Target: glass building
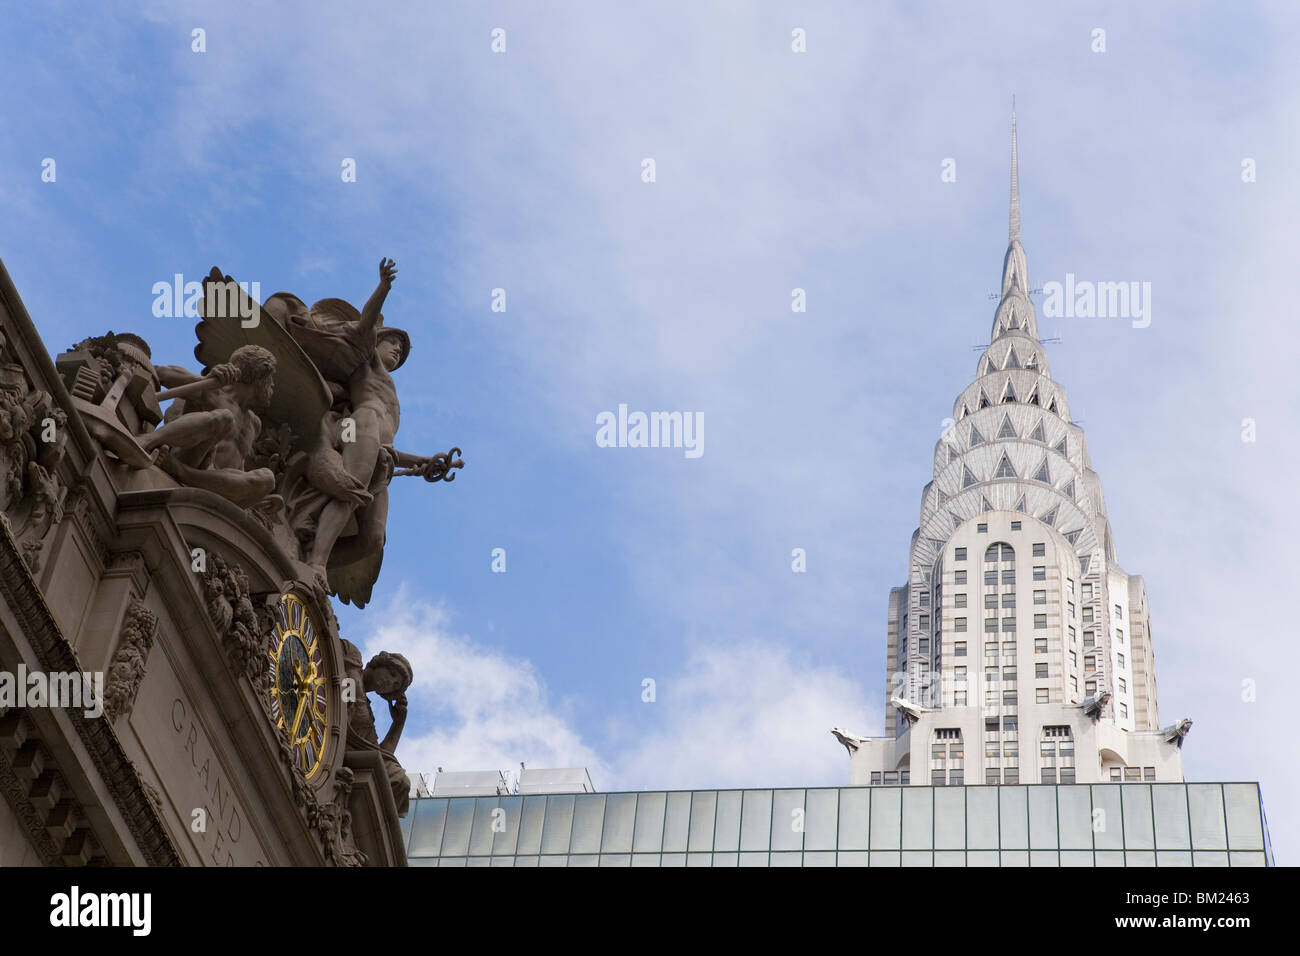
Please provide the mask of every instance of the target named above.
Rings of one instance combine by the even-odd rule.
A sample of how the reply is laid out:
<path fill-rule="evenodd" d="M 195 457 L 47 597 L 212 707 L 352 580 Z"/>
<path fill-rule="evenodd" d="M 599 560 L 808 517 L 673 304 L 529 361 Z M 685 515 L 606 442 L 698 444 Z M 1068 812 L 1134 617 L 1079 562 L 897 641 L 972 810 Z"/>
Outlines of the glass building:
<path fill-rule="evenodd" d="M 1259 788 L 1257 783 L 1119 783 L 1082 785 L 852 787 L 809 789 L 662 791 L 415 799 L 403 824 L 410 866 L 1097 866 L 1217 867 L 1274 865 Z"/>

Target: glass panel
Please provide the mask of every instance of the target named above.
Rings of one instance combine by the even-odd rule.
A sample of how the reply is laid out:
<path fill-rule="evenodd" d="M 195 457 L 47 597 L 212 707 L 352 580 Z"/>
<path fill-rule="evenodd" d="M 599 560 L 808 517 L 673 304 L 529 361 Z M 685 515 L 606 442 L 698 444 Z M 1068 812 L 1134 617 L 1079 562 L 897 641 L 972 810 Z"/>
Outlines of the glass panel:
<path fill-rule="evenodd" d="M 832 850 L 836 849 L 838 789 L 823 789 L 821 790 L 808 790 L 806 794 L 806 809 L 804 850 Z M 822 865 L 833 866 L 834 860 Z M 809 865 L 805 855 L 805 866 Z"/>
<path fill-rule="evenodd" d="M 635 793 L 608 794 L 606 798 L 603 829 L 600 847 L 603 853 L 629 853 L 632 847 L 637 797 Z"/>
<path fill-rule="evenodd" d="M 896 849 L 900 848 L 901 802 L 901 792 L 899 788 L 876 788 L 872 792 L 870 823 L 870 845 L 873 850 L 888 849 Z M 874 852 L 872 866 L 881 865 L 875 862 Z M 900 865 L 896 862 L 888 865 Z"/>
<path fill-rule="evenodd" d="M 541 853 L 567 853 L 573 817 L 575 800 L 574 795 L 552 795 L 547 797 L 547 808 L 541 848 Z"/>
<path fill-rule="evenodd" d="M 1001 865 L 1004 867 L 1027 867 L 1029 864 L 1029 852 L 1022 850 L 1018 851 L 1003 851 L 1001 854 Z"/>
<path fill-rule="evenodd" d="M 686 853 L 666 853 L 661 856 L 661 866 L 666 868 L 671 867 L 685 867 L 686 863 Z"/>
<path fill-rule="evenodd" d="M 435 857 L 408 857 L 408 866 L 413 867 L 429 867 L 438 865 L 439 858 Z"/>
<path fill-rule="evenodd" d="M 1056 786 L 1036 786 L 1027 788 L 1028 794 L 1030 829 L 1030 846 L 1034 849 L 1055 849 L 1057 845 Z"/>
<path fill-rule="evenodd" d="M 1000 830 L 1001 848 L 1006 849 L 1021 849 L 1028 847 L 1027 795 L 1025 786 L 1003 786 L 999 789 L 1000 805 Z M 1025 862 L 1018 865 L 1028 865 L 1027 856 Z M 1004 864 L 1007 856 L 1004 852 Z"/>
<path fill-rule="evenodd" d="M 1222 792 L 1220 784 L 1197 784 L 1187 784 L 1189 814 L 1191 819 L 1192 847 L 1196 850 L 1222 850 L 1227 848 L 1227 842 Z"/>
<path fill-rule="evenodd" d="M 496 831 L 491 852 L 495 855 L 513 855 L 516 851 L 516 845 L 520 830 L 520 817 L 524 798 L 517 796 L 504 796 L 499 799 L 500 806 L 503 812 L 500 816 L 505 827 Z"/>
<path fill-rule="evenodd" d="M 474 820 L 469 848 L 470 855 L 490 855 L 495 834 L 493 828 L 494 822 L 502 816 L 493 812 L 498 809 L 498 796 L 476 798 Z"/>
<path fill-rule="evenodd" d="M 1062 850 L 1080 850 L 1092 848 L 1092 842 L 1090 790 L 1087 786 L 1059 786 L 1057 790 L 1057 802 L 1060 842 Z M 1064 853 L 1062 861 L 1065 866 Z"/>
<path fill-rule="evenodd" d="M 870 791 L 864 788 L 841 788 L 839 799 L 838 846 L 840 850 L 866 850 L 868 846 L 867 842 L 869 819 L 869 809 Z"/>
<path fill-rule="evenodd" d="M 1030 853 L 1030 867 L 1059 867 L 1060 863 L 1058 853 L 1054 850 L 1032 850 Z"/>
<path fill-rule="evenodd" d="M 1228 843 L 1229 850 L 1263 850 L 1263 845 L 1259 793 L 1256 784 L 1223 784 L 1223 790 L 1227 821 Z"/>
<path fill-rule="evenodd" d="M 570 853 L 594 853 L 599 852 L 606 795 L 602 794 L 582 794 L 575 797 Z"/>
<path fill-rule="evenodd" d="M 903 851 L 902 856 L 901 865 L 905 867 L 933 867 L 933 854 L 929 851 Z"/>
<path fill-rule="evenodd" d="M 573 855 L 568 858 L 568 867 L 594 867 L 598 866 L 599 860 L 599 856 L 594 854 L 588 854 L 584 855 Z"/>
<path fill-rule="evenodd" d="M 798 867 L 802 866 L 802 853 L 798 852 L 775 852 L 770 855 L 769 867 Z"/>
<path fill-rule="evenodd" d="M 716 791 L 699 791 L 692 794 L 688 850 L 698 852 L 712 850 L 717 795 Z"/>
<path fill-rule="evenodd" d="M 416 802 L 412 823 L 412 833 L 407 857 L 433 857 L 439 855 L 448 806 L 447 799 L 422 799 Z"/>
<path fill-rule="evenodd" d="M 770 834 L 772 807 L 772 791 L 743 791 L 741 842 L 741 850 L 762 851 L 766 852 L 770 845 Z M 742 866 L 746 864 L 742 857 Z"/>
<path fill-rule="evenodd" d="M 569 859 L 567 855 L 554 855 L 550 856 L 542 856 L 538 858 L 538 863 L 539 867 L 566 867 Z"/>
<path fill-rule="evenodd" d="M 936 849 L 964 849 L 966 824 L 965 817 L 965 787 L 946 787 L 934 789 L 934 837 Z M 940 865 L 937 856 L 935 865 Z"/>
<path fill-rule="evenodd" d="M 539 863 L 539 858 L 536 856 L 515 857 L 515 868 L 526 867 L 538 867 Z"/>
<path fill-rule="evenodd" d="M 842 867 L 866 867 L 869 863 L 869 854 L 865 852 L 839 852 L 837 855 L 837 866 Z"/>
<path fill-rule="evenodd" d="M 691 797 L 690 792 L 674 792 L 668 794 L 665 815 L 663 848 L 664 852 L 677 853 L 686 851 Z M 665 866 L 669 865 L 666 861 Z"/>
<path fill-rule="evenodd" d="M 738 854 L 734 852 L 728 852 L 724 853 L 713 853 L 713 867 L 722 867 L 733 868 L 738 866 Z"/>
<path fill-rule="evenodd" d="M 440 859 L 439 864 L 440 867 L 455 867 L 462 868 L 466 867 L 466 858 L 462 857 L 449 858 L 445 857 Z"/>
<path fill-rule="evenodd" d="M 1120 791 L 1121 785 L 1116 784 L 1092 785 L 1094 846 L 1099 850 L 1122 850 L 1124 846 Z"/>
<path fill-rule="evenodd" d="M 630 867 L 631 863 L 631 858 L 630 854 L 601 854 L 599 860 L 599 866 L 604 867 Z"/>
<path fill-rule="evenodd" d="M 1266 864 L 1264 852 L 1251 852 L 1229 851 L 1230 863 L 1231 867 L 1264 867 Z"/>
<path fill-rule="evenodd" d="M 1086 850 L 1062 850 L 1060 854 L 1060 865 L 1063 867 L 1092 867 L 1094 864 L 1092 851 Z"/>
<path fill-rule="evenodd" d="M 494 856 L 491 860 L 491 866 L 496 867 L 504 867 L 508 868 L 514 866 L 514 856 Z"/>
<path fill-rule="evenodd" d="M 642 854 L 634 854 L 632 857 L 632 867 L 660 867 L 660 858 L 658 853 L 644 853 Z"/>
<path fill-rule="evenodd" d="M 973 786 L 965 788 L 967 808 L 967 832 L 966 845 L 968 849 L 996 850 L 999 845 L 999 826 L 998 813 L 999 787 L 987 787 Z"/>
<path fill-rule="evenodd" d="M 902 848 L 911 850 L 928 849 L 933 846 L 933 798 L 934 788 L 926 787 L 909 787 L 902 790 Z M 903 865 L 908 865 L 905 857 Z"/>
<path fill-rule="evenodd" d="M 420 800 L 412 800 L 410 812 L 399 820 L 399 825 L 402 838 L 402 843 L 404 847 L 409 847 L 411 831 L 413 826 L 414 817 L 419 806 Z"/>
<path fill-rule="evenodd" d="M 467 867 L 484 867 L 489 866 L 491 861 L 488 856 L 481 856 L 477 857 L 470 857 L 466 862 Z"/>
<path fill-rule="evenodd" d="M 1128 867 L 1155 867 L 1155 853 L 1152 851 L 1127 851 L 1125 855 L 1126 859 L 1125 865 Z"/>
<path fill-rule="evenodd" d="M 738 791 L 718 792 L 714 832 L 714 851 L 733 851 L 738 850 L 742 792 Z"/>
<path fill-rule="evenodd" d="M 1187 850 L 1191 849 L 1188 816 L 1188 805 L 1185 787 L 1181 784 L 1170 784 L 1166 785 L 1153 785 L 1152 790 L 1156 845 L 1160 850 Z M 1186 865 L 1190 865 L 1190 856 Z"/>
<path fill-rule="evenodd" d="M 958 850 L 950 850 L 948 851 L 936 851 L 934 854 L 934 866 L 939 867 L 965 867 L 965 852 Z"/>
<path fill-rule="evenodd" d="M 712 854 L 708 852 L 687 853 L 687 867 L 710 867 L 712 864 Z"/>
<path fill-rule="evenodd" d="M 897 868 L 901 866 L 900 852 L 895 851 L 889 852 L 875 851 L 870 852 L 870 867 L 888 867 Z"/>
<path fill-rule="evenodd" d="M 1152 849 L 1154 845 L 1154 835 L 1151 810 L 1151 800 L 1150 785 L 1125 784 L 1120 788 L 1123 806 L 1123 833 L 1125 849 L 1130 851 Z M 1154 858 L 1150 865 L 1154 865 Z"/>
<path fill-rule="evenodd" d="M 468 849 L 470 830 L 474 814 L 475 798 L 456 798 L 450 800 L 444 832 L 442 848 L 442 856 L 464 856 Z"/>
<path fill-rule="evenodd" d="M 768 852 L 743 852 L 739 854 L 739 863 L 740 867 L 767 867 L 768 863 Z"/>
<path fill-rule="evenodd" d="M 1156 854 L 1158 867 L 1192 867 L 1192 855 L 1190 851 L 1161 851 Z M 1158 824 L 1156 829 L 1159 830 Z"/>
<path fill-rule="evenodd" d="M 518 845 L 516 852 L 520 855 L 534 855 L 540 852 L 541 842 L 546 806 L 546 797 L 541 795 L 532 795 L 524 798 Z M 516 866 L 533 864 L 522 864 L 517 861 Z"/>
<path fill-rule="evenodd" d="M 1228 867 L 1228 853 L 1225 851 L 1198 851 L 1193 854 L 1194 864 L 1195 867 Z"/>
<path fill-rule="evenodd" d="M 803 825 L 806 820 L 804 810 L 804 790 L 778 790 L 773 792 L 772 830 L 772 842 L 771 847 L 773 851 L 802 849 L 803 841 Z"/>
<path fill-rule="evenodd" d="M 968 867 L 996 867 L 1000 866 L 1000 854 L 996 851 L 981 850 L 983 851 L 968 851 L 966 854 Z"/>
<path fill-rule="evenodd" d="M 637 814 L 633 849 L 637 852 L 658 852 L 661 848 L 665 811 L 666 795 L 662 793 L 638 793 L 637 798 Z"/>
<path fill-rule="evenodd" d="M 820 851 L 816 852 L 805 852 L 803 855 L 803 865 L 805 868 L 812 867 L 834 867 L 836 864 L 836 855 L 834 851 Z"/>
<path fill-rule="evenodd" d="M 1098 851 L 1094 854 L 1095 866 L 1100 867 L 1123 867 L 1125 864 L 1123 851 Z"/>

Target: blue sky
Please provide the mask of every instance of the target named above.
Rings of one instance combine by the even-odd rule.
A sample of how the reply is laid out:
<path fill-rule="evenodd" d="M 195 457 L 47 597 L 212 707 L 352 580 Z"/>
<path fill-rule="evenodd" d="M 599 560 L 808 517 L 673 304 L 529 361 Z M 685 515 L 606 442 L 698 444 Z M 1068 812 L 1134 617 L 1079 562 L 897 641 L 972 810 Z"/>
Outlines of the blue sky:
<path fill-rule="evenodd" d="M 410 333 L 415 350 L 396 376 L 404 405 L 399 447 L 422 454 L 461 446 L 467 466 L 451 486 L 395 479 L 385 566 L 371 607 L 341 611 L 343 634 L 369 650 L 403 650 L 417 667 L 410 722 L 399 754 L 411 769 L 587 765 L 600 789 L 845 783 L 849 762 L 828 727 L 880 734 L 887 590 L 901 581 L 935 441 L 988 336 L 1006 233 L 1008 110 L 1014 92 L 1019 114 L 1024 241 L 1033 285 L 1077 277 L 1153 284 L 1150 328 L 1115 319 L 1040 319 L 1055 378 L 1064 384 L 1102 480 L 1121 566 L 1145 576 L 1152 610 L 1162 718 L 1196 720 L 1184 753 L 1189 780 L 1261 780 L 1278 858 L 1297 847 L 1295 746 L 1285 736 L 1296 620 L 1281 606 L 1296 539 L 1297 394 L 1293 360 L 1300 268 L 1295 11 L 1286 5 L 660 3 L 462 4 L 120 4 L 113 10 L 53 5 L 7 10 L 0 68 L 6 98 L 0 152 L 0 252 L 52 353 L 108 328 L 144 334 L 161 362 L 191 361 L 192 321 L 152 317 L 152 284 L 219 267 L 270 292 L 365 301 L 384 255 L 401 269 L 384 314 Z M 595 415 L 618 407 L 703 413 L 706 453 L 596 447 Z M 808 312 L 790 312 L 793 287 L 807 289 Z M 807 549 L 808 573 L 790 572 L 794 547 Z M 490 311 L 492 289 L 507 290 L 507 312 Z M 492 549 L 506 549 L 507 573 L 491 572 Z M 791 52 L 793 28 L 807 31 L 807 53 Z M 357 160 L 357 182 L 341 182 L 343 159 Z M 192 29 L 206 30 L 206 53 L 191 52 Z M 506 29 L 506 53 L 489 49 L 495 27 Z M 44 158 L 56 160 L 57 182 L 40 181 Z M 656 160 L 655 183 L 640 181 L 643 158 Z M 1241 441 L 1243 418 L 1256 420 L 1257 441 Z M 656 702 L 641 701 L 645 677 L 656 680 Z M 944 159 L 956 160 L 956 182 L 940 179 Z"/>

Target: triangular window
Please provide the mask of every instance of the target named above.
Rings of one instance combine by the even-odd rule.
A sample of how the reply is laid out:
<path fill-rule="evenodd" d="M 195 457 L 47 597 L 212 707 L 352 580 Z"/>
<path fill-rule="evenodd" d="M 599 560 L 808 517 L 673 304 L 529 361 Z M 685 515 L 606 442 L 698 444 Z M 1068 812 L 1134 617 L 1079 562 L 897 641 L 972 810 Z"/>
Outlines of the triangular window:
<path fill-rule="evenodd" d="M 1070 479 L 1061 490 L 1062 494 L 1069 498 L 1072 502 L 1075 499 L 1075 486 L 1074 479 Z"/>
<path fill-rule="evenodd" d="M 937 503 L 940 507 L 948 501 L 949 497 L 942 489 L 936 489 L 937 499 Z"/>
<path fill-rule="evenodd" d="M 1046 443 L 1045 431 L 1041 419 L 1035 426 L 1029 436 L 1031 440 Z"/>
<path fill-rule="evenodd" d="M 1010 419 L 1009 415 L 1005 415 L 1002 423 L 997 435 L 998 439 L 1007 438 L 1014 438 L 1018 437 Z"/>
<path fill-rule="evenodd" d="M 981 500 L 983 512 L 989 512 L 994 510 L 993 507 L 986 497 L 982 496 L 982 500 Z"/>
<path fill-rule="evenodd" d="M 992 374 L 998 370 L 997 366 L 994 363 L 991 356 L 987 360 L 985 371 L 985 374 Z"/>
<path fill-rule="evenodd" d="M 1014 478 L 1016 475 L 1007 455 L 1004 453 L 998 466 L 994 478 Z"/>
<path fill-rule="evenodd" d="M 1052 398 L 1048 408 L 1049 411 L 1053 413 L 1058 413 L 1057 403 L 1054 398 Z"/>
<path fill-rule="evenodd" d="M 985 442 L 985 440 L 981 433 L 973 426 L 970 427 L 970 448 Z"/>
<path fill-rule="evenodd" d="M 1050 483 L 1050 476 L 1046 457 L 1044 457 L 1039 467 L 1033 476 L 1033 480 L 1046 483 Z"/>
<path fill-rule="evenodd" d="M 1058 513 L 1058 508 L 1054 508 L 1039 519 L 1050 527 L 1054 525 L 1057 519 Z"/>
<path fill-rule="evenodd" d="M 964 403 L 960 411 L 959 420 L 964 419 L 969 413 L 968 407 Z"/>
<path fill-rule="evenodd" d="M 967 466 L 963 466 L 963 471 L 962 488 L 966 488 L 978 482 L 976 478 Z"/>
<path fill-rule="evenodd" d="M 1081 572 L 1085 574 L 1087 573 L 1090 563 L 1091 555 L 1080 555 Z"/>
<path fill-rule="evenodd" d="M 1009 330 L 1018 329 L 1020 326 L 1015 314 L 1014 311 L 1012 311 L 1007 322 L 1006 328 Z"/>
<path fill-rule="evenodd" d="M 947 460 L 949 464 L 958 457 L 956 450 L 950 445 L 948 445 L 947 450 Z"/>
<path fill-rule="evenodd" d="M 991 405 L 986 394 L 981 389 L 978 408 L 982 409 Z"/>
<path fill-rule="evenodd" d="M 1013 346 L 1009 351 L 1006 362 L 1004 366 L 1005 369 L 1018 369 L 1022 367 L 1015 352 Z"/>
<path fill-rule="evenodd" d="M 1024 496 L 1021 497 L 1016 504 L 1014 510 L 1021 513 L 1027 513 Z"/>
<path fill-rule="evenodd" d="M 1026 403 L 1041 407 L 1040 404 L 1037 387 L 1035 387 L 1031 392 L 1029 397 Z"/>
<path fill-rule="evenodd" d="M 1012 403 L 1016 402 L 1016 395 L 1010 379 L 1007 382 L 1001 399 L 1002 403 Z"/>
<path fill-rule="evenodd" d="M 1064 536 L 1072 545 L 1076 544 L 1081 532 L 1081 528 L 1073 531 L 1064 533 Z"/>
<path fill-rule="evenodd" d="M 1036 353 L 1034 353 L 1025 365 L 1025 369 L 1037 371 L 1039 367 L 1037 361 Z"/>
<path fill-rule="evenodd" d="M 962 519 L 956 514 L 951 514 L 954 529 L 959 527 L 962 523 Z"/>
<path fill-rule="evenodd" d="M 1055 446 L 1055 450 L 1063 455 L 1068 457 L 1068 436 L 1061 439 Z"/>

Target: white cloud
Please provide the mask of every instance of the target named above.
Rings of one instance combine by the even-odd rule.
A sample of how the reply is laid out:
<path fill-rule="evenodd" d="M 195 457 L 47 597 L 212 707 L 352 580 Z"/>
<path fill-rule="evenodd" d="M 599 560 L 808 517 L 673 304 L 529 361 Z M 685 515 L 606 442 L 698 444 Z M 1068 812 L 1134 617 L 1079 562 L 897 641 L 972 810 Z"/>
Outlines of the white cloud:
<path fill-rule="evenodd" d="M 868 732 L 881 724 L 878 710 L 868 704 L 861 686 L 835 669 L 801 659 L 785 648 L 762 642 L 694 647 L 679 673 L 657 681 L 655 702 L 642 704 L 644 720 L 612 720 L 602 748 L 582 738 L 566 701 L 553 701 L 530 660 L 503 655 L 453 631 L 446 606 L 411 600 L 404 587 L 390 606 L 375 618 L 384 622 L 362 641 L 365 659 L 383 649 L 406 655 L 416 676 L 409 694 L 411 717 L 397 753 L 409 771 L 515 769 L 521 760 L 532 767 L 587 767 L 599 791 L 847 784 L 848 759 L 828 730 L 843 723 Z M 387 721 L 379 705 L 380 732 Z"/>

